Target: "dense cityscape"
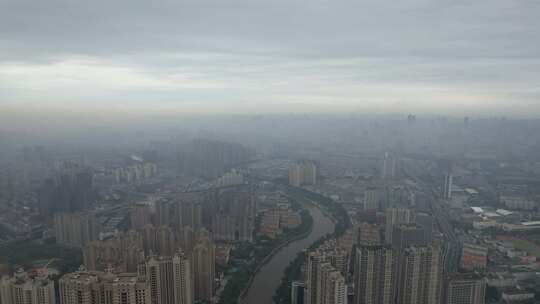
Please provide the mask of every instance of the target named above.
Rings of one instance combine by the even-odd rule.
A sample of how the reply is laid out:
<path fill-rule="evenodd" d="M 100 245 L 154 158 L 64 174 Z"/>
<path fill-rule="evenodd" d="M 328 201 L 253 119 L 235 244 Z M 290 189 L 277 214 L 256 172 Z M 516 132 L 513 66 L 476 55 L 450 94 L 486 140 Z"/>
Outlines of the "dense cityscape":
<path fill-rule="evenodd" d="M 265 0 L 45 0 L 0 0 L 0 304 L 540 304 L 540 0 Z"/>
<path fill-rule="evenodd" d="M 536 303 L 540 295 L 539 261 L 540 253 L 538 122 L 501 119 L 418 118 L 410 116 L 368 120 L 361 117 L 280 116 L 223 118 L 207 131 L 209 138 L 193 137 L 176 141 L 153 140 L 141 145 L 104 146 L 98 151 L 84 150 L 84 146 L 28 145 L 23 140 L 9 143 L 15 134 L 3 133 L 3 160 L 0 183 L 2 278 L 0 282 L 0 303 L 26 304 L 131 303 L 143 304 L 232 303 L 354 304 L 373 303 Z M 269 126 L 279 129 L 296 128 L 296 138 L 277 129 L 269 142 L 263 136 Z M 227 142 L 221 130 L 237 125 L 234 142 Z"/>

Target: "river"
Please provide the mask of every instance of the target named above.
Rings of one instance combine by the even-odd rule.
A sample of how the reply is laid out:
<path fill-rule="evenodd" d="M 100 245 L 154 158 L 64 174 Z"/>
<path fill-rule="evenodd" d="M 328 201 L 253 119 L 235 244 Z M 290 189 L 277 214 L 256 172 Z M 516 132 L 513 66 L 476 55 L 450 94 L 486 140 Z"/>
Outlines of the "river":
<path fill-rule="evenodd" d="M 327 217 L 316 207 L 310 204 L 304 204 L 305 208 L 309 211 L 313 219 L 313 229 L 307 237 L 299 240 L 294 241 L 284 247 L 272 257 L 270 261 L 263 266 L 255 276 L 251 285 L 245 297 L 242 301 L 243 304 L 272 304 L 272 297 L 275 291 L 279 287 L 283 275 L 286 268 L 292 260 L 294 260 L 298 253 L 309 246 L 324 235 L 333 232 L 334 228 L 333 222 Z"/>

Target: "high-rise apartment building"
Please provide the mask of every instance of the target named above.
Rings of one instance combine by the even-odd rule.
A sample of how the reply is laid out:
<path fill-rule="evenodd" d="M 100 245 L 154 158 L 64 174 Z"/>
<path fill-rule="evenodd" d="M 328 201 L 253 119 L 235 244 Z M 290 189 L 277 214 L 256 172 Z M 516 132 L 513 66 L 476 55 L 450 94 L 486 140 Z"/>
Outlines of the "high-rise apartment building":
<path fill-rule="evenodd" d="M 364 194 L 363 209 L 366 210 L 378 210 L 379 208 L 379 190 L 375 187 L 369 187 L 365 190 Z"/>
<path fill-rule="evenodd" d="M 252 191 L 238 188 L 226 189 L 221 189 L 218 193 L 214 203 L 215 205 L 212 216 L 212 229 L 215 240 L 236 241 L 252 241 L 255 226 L 256 208 L 256 204 L 255 197 Z"/>
<path fill-rule="evenodd" d="M 244 181 L 243 175 L 239 172 L 233 169 L 232 171 L 226 173 L 219 178 L 217 179 L 216 184 L 217 187 L 225 187 L 239 185 L 243 185 Z"/>
<path fill-rule="evenodd" d="M 312 185 L 316 184 L 317 178 L 317 167 L 315 163 L 310 161 L 304 161 L 300 162 L 295 162 L 289 169 L 289 184 L 296 187 L 299 187 L 303 185 Z"/>
<path fill-rule="evenodd" d="M 314 303 L 321 304 L 347 304 L 347 287 L 345 283 L 345 279 L 341 272 L 339 271 L 329 263 L 323 263 L 318 267 L 317 296 L 317 301 Z"/>
<path fill-rule="evenodd" d="M 202 228 L 202 207 L 198 197 L 194 195 L 193 196 L 189 196 L 186 194 L 176 199 L 174 203 L 172 211 L 172 218 L 171 223 L 176 229 L 180 229 L 185 227 L 189 227 L 195 230 Z"/>
<path fill-rule="evenodd" d="M 56 171 L 52 177 L 46 179 L 38 192 L 39 207 L 41 215 L 51 216 L 59 212 L 74 212 L 90 208 L 94 200 L 93 179 L 94 174 L 90 169 L 85 167 L 78 163 L 70 161 L 66 161 L 57 164 Z"/>
<path fill-rule="evenodd" d="M 205 301 L 210 302 L 214 295 L 215 265 L 215 244 L 208 236 L 203 236 L 198 239 L 192 253 L 193 266 L 194 282 L 194 293 L 196 301 Z"/>
<path fill-rule="evenodd" d="M 301 281 L 293 281 L 291 284 L 291 304 L 303 304 L 305 303 L 304 299 L 305 289 L 305 283 Z"/>
<path fill-rule="evenodd" d="M 398 251 L 393 249 L 389 246 L 375 245 L 360 246 L 356 251 L 354 275 L 354 293 L 355 295 L 354 304 L 393 304 L 396 290 Z"/>
<path fill-rule="evenodd" d="M 145 278 L 149 286 L 149 296 L 151 304 L 189 304 L 193 303 L 193 276 L 190 259 L 182 252 L 178 252 L 173 256 L 153 256 L 147 259 L 145 263 L 139 267 L 139 275 Z"/>
<path fill-rule="evenodd" d="M 398 167 L 398 159 L 396 156 L 389 154 L 391 153 L 386 152 L 384 155 L 381 173 L 381 177 L 384 179 L 395 179 L 399 168 Z"/>
<path fill-rule="evenodd" d="M 4 304 L 56 304 L 56 299 L 54 286 L 54 282 L 43 275 L 38 275 L 26 273 L 22 271 L 19 271 L 12 277 L 5 276 L 0 279 L 0 303 Z"/>
<path fill-rule="evenodd" d="M 173 211 L 173 202 L 172 202 L 168 199 L 165 198 L 161 198 L 154 202 L 154 225 L 157 226 L 167 226 L 171 224 Z"/>
<path fill-rule="evenodd" d="M 142 237 L 141 233 L 132 230 L 125 233 L 121 233 L 113 237 L 99 241 L 93 241 L 86 244 L 83 248 L 83 263 L 87 270 L 95 271 L 96 270 L 104 270 L 109 267 L 113 267 L 115 271 L 124 272 L 136 272 L 139 264 L 144 261 L 145 257 Z"/>
<path fill-rule="evenodd" d="M 363 222 L 358 227 L 358 245 L 380 245 L 382 242 L 382 231 L 378 224 L 371 224 Z"/>
<path fill-rule="evenodd" d="M 443 262 L 443 258 L 442 249 L 438 243 L 431 244 L 433 245 L 418 247 L 414 246 L 402 250 L 398 264 L 398 283 L 396 303 L 405 304 L 426 304 L 439 303 L 441 297 Z"/>
<path fill-rule="evenodd" d="M 147 225 L 151 224 L 151 215 L 152 215 L 150 206 L 146 204 L 142 203 L 138 203 L 140 204 L 135 204 L 132 208 L 130 212 L 130 220 L 131 228 L 135 230 L 138 230 Z"/>
<path fill-rule="evenodd" d="M 60 304 L 150 304 L 150 287 L 147 281 L 142 277 L 138 277 L 136 273 L 131 273 L 115 274 L 108 272 L 102 272 L 82 271 L 66 274 L 59 280 Z"/>
<path fill-rule="evenodd" d="M 448 200 L 452 198 L 453 177 L 453 176 L 451 172 L 449 172 L 444 175 L 444 179 L 442 187 L 442 198 Z"/>
<path fill-rule="evenodd" d="M 99 236 L 100 228 L 94 213 L 87 211 L 72 213 L 59 213 L 54 216 L 54 226 L 56 239 L 57 243 L 70 246 L 78 247 L 82 248 L 86 244 L 91 241 L 97 240 Z"/>
<path fill-rule="evenodd" d="M 392 244 L 392 240 L 393 226 L 401 224 L 408 224 L 414 222 L 414 213 L 411 209 L 393 208 L 387 208 L 385 214 L 385 244 Z"/>
<path fill-rule="evenodd" d="M 307 253 L 306 262 L 304 298 L 306 304 L 346 303 L 347 299 L 347 288 L 345 282 L 345 278 L 348 273 L 348 264 L 349 252 L 338 247 L 339 243 L 334 239 L 330 239 L 323 243 L 318 248 Z"/>
<path fill-rule="evenodd" d="M 475 273 L 458 273 L 447 276 L 445 284 L 443 304 L 485 304 L 486 281 L 482 277 Z"/>
<path fill-rule="evenodd" d="M 192 268 L 190 259 L 182 253 L 180 254 L 176 254 L 172 259 L 173 268 L 174 276 L 174 304 L 192 304 L 194 301 L 194 286 Z"/>
<path fill-rule="evenodd" d="M 392 237 L 392 246 L 397 249 L 402 249 L 411 246 L 423 246 L 428 244 L 428 240 L 426 240 L 425 236 L 425 232 L 423 227 L 416 224 L 401 224 L 393 226 Z"/>
<path fill-rule="evenodd" d="M 318 294 L 318 283 L 320 279 L 319 276 L 319 269 L 322 264 L 326 262 L 326 257 L 323 252 L 316 251 L 312 251 L 307 254 L 306 261 L 306 269 L 305 296 L 305 304 L 317 304 L 319 299 Z"/>

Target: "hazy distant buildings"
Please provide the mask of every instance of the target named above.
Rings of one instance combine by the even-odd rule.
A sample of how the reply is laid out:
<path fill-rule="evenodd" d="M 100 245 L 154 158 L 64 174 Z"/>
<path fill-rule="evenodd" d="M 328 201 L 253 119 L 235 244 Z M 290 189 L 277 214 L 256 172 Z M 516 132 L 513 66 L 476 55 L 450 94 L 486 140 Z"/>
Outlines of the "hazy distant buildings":
<path fill-rule="evenodd" d="M 316 184 L 317 180 L 317 167 L 315 163 L 310 161 L 300 161 L 302 162 L 297 162 L 291 165 L 289 169 L 289 184 L 296 187 L 299 187 L 303 185 L 312 185 Z"/>
<path fill-rule="evenodd" d="M 225 187 L 232 186 L 241 185 L 245 182 L 244 181 L 243 175 L 239 172 L 234 169 L 230 171 L 221 176 L 221 177 L 217 179 L 216 184 L 217 187 Z"/>
<path fill-rule="evenodd" d="M 414 213 L 411 209 L 392 208 L 388 208 L 385 212 L 385 244 L 392 244 L 392 240 L 393 228 L 396 225 L 413 223 L 414 219 Z"/>
<path fill-rule="evenodd" d="M 373 187 L 369 187 L 365 190 L 364 194 L 363 209 L 366 210 L 378 210 L 379 208 L 379 191 L 377 188 Z"/>
<path fill-rule="evenodd" d="M 129 166 L 119 167 L 112 169 L 112 174 L 116 183 L 136 184 L 141 184 L 143 181 L 156 175 L 158 169 L 156 164 L 151 162 L 147 162 L 143 161 L 136 157 L 134 160 L 135 163 Z"/>
<path fill-rule="evenodd" d="M 197 195 L 181 194 L 183 195 L 178 195 L 173 198 L 162 198 L 156 201 L 154 205 L 155 212 L 154 217 L 154 222 L 156 226 L 170 226 L 176 229 L 180 229 L 184 227 L 190 227 L 196 230 L 202 228 L 202 207 Z"/>
<path fill-rule="evenodd" d="M 234 241 L 252 241 L 255 226 L 256 208 L 256 204 L 255 197 L 250 190 L 238 189 L 236 188 L 219 190 L 215 200 L 209 203 L 214 204 L 212 219 L 212 229 L 215 240 Z"/>
<path fill-rule="evenodd" d="M 142 234 L 135 231 L 129 231 L 101 241 L 93 241 L 86 244 L 83 248 L 83 262 L 86 269 L 93 271 L 99 270 L 103 271 L 109 267 L 113 267 L 116 271 L 125 272 L 136 272 L 138 265 L 145 260 L 145 255 Z"/>
<path fill-rule="evenodd" d="M 177 159 L 179 167 L 179 171 L 185 174 L 210 178 L 216 178 L 229 168 L 247 161 L 253 157 L 254 151 L 240 144 L 198 139 L 191 142 L 182 147 Z"/>
<path fill-rule="evenodd" d="M 387 152 L 385 152 L 382 166 L 381 175 L 382 179 L 392 179 L 396 178 L 399 169 L 398 158 L 394 155 L 390 154 Z"/>
<path fill-rule="evenodd" d="M 5 276 L 0 279 L 0 303 L 4 304 L 56 304 L 56 300 L 54 282 L 50 280 L 44 275 L 38 273 L 34 274 L 27 273 L 22 271 L 18 271 L 11 277 Z"/>
<path fill-rule="evenodd" d="M 81 211 L 83 212 L 69 213 L 60 213 L 55 215 L 54 220 L 54 225 L 55 235 L 57 243 L 70 246 L 78 247 L 82 247 L 91 241 L 97 240 L 100 232 L 100 227 L 94 213 L 89 211 Z"/>
<path fill-rule="evenodd" d="M 73 162 L 63 162 L 54 176 L 45 180 L 38 192 L 39 207 L 41 215 L 51 216 L 58 212 L 73 212 L 89 208 L 93 202 L 94 198 L 93 187 L 93 173 L 91 170 Z"/>
<path fill-rule="evenodd" d="M 140 204 L 135 204 L 132 208 L 130 212 L 130 220 L 131 228 L 134 229 L 140 229 L 145 226 L 151 224 L 152 216 L 150 205 L 142 203 L 138 203 Z"/>

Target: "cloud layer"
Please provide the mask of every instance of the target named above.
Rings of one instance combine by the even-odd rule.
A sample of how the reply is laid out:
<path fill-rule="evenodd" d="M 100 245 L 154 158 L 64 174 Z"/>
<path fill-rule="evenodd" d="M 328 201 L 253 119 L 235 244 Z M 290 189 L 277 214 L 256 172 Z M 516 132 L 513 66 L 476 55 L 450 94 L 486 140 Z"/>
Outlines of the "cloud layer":
<path fill-rule="evenodd" d="M 466 1 L 403 0 L 397 3 L 377 1 L 282 1 L 142 1 L 138 0 L 86 1 L 51 0 L 47 1 L 0 0 L 0 103 L 14 107 L 95 107 L 120 106 L 200 112 L 322 112 L 333 111 L 418 112 L 539 114 L 540 106 L 540 2 L 533 0 L 488 0 Z"/>

